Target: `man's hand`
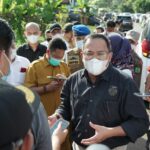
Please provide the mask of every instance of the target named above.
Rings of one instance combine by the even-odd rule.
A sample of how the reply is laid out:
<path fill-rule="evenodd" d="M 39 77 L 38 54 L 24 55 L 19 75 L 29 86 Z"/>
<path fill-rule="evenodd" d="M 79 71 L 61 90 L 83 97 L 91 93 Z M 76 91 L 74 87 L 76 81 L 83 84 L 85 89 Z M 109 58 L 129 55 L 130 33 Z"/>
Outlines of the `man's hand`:
<path fill-rule="evenodd" d="M 53 132 L 52 137 L 52 145 L 54 150 L 60 150 L 61 149 L 61 145 L 65 140 L 68 133 L 68 130 L 67 129 L 63 130 L 62 131 L 61 124 L 60 122 L 59 124 L 55 131 Z"/>
<path fill-rule="evenodd" d="M 67 79 L 65 75 L 63 74 L 58 74 L 56 75 L 57 79 L 58 80 L 56 80 L 61 87 L 66 79 Z"/>
<path fill-rule="evenodd" d="M 62 87 L 63 84 L 65 79 L 66 79 L 66 76 L 63 74 L 57 74 L 56 77 L 56 79 L 55 79 L 47 85 L 46 86 L 46 91 L 51 92 L 52 92 Z"/>
<path fill-rule="evenodd" d="M 143 100 L 147 100 L 146 101 L 150 102 L 150 97 L 147 97 Z"/>
<path fill-rule="evenodd" d="M 119 136 L 126 136 L 126 134 L 122 127 L 120 126 L 115 127 L 111 128 L 110 128 L 103 126 L 94 124 L 91 122 L 89 123 L 91 127 L 95 130 L 95 135 L 87 139 L 83 139 L 81 142 L 82 144 L 89 145 L 101 142 L 109 138 Z"/>
<path fill-rule="evenodd" d="M 48 117 L 48 122 L 50 127 L 53 126 L 53 125 L 57 120 L 58 119 L 56 114 L 54 114 Z"/>
<path fill-rule="evenodd" d="M 81 142 L 82 144 L 89 145 L 101 142 L 108 138 L 109 136 L 109 131 L 110 129 L 104 126 L 93 124 L 91 121 L 89 124 L 95 131 L 95 135 L 87 139 L 83 139 Z"/>
<path fill-rule="evenodd" d="M 54 81 L 56 80 L 53 81 L 46 85 L 46 91 L 51 92 L 56 90 L 60 88 L 60 83 L 59 85 L 58 81 Z"/>
<path fill-rule="evenodd" d="M 59 79 L 61 79 L 65 80 L 66 78 L 67 77 L 63 74 L 58 74 L 55 76 Z"/>

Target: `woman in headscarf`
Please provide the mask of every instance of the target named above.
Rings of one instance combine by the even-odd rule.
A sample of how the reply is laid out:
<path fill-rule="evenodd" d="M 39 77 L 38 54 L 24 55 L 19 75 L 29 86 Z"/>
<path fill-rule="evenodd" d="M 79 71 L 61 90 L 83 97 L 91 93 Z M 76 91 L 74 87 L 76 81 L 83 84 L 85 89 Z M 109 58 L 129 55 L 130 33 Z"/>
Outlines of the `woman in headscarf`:
<path fill-rule="evenodd" d="M 132 75 L 133 71 L 133 62 L 131 54 L 131 46 L 129 42 L 126 38 L 123 37 L 118 34 L 111 34 L 109 37 L 111 43 L 113 54 L 112 60 L 112 64 L 119 69 L 125 71 L 123 72 L 127 72 L 130 75 Z"/>

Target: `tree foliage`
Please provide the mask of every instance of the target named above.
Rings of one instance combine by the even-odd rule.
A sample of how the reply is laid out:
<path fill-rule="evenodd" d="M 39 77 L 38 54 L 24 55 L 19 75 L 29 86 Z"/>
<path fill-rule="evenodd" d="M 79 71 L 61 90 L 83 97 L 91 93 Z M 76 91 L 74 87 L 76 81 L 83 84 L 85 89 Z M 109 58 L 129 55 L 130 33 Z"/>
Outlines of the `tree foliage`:
<path fill-rule="evenodd" d="M 133 7 L 136 12 L 142 12 L 140 13 L 150 12 L 150 0 L 136 0 L 135 2 L 134 0 L 134 4 Z"/>
<path fill-rule="evenodd" d="M 131 0 L 110 0 L 112 1 L 108 0 L 94 0 L 90 1 L 92 5 L 93 5 L 98 8 L 106 8 L 111 10 L 112 11 L 128 12 L 138 12 L 145 13 L 149 11 L 150 11 L 150 0 L 133 0 L 135 1 Z"/>
<path fill-rule="evenodd" d="M 13 28 L 16 33 L 17 39 L 18 39 L 22 42 L 24 40 L 23 36 L 23 32 L 25 24 L 32 21 L 39 23 L 41 26 L 41 30 L 44 31 L 48 24 L 52 23 L 57 21 L 63 24 L 64 24 L 67 18 L 68 14 L 68 8 L 66 5 L 62 5 L 62 0 L 0 0 L 0 15 L 1 17 L 6 19 L 11 24 Z M 86 19 L 86 16 L 91 14 L 91 11 L 94 15 L 98 15 L 98 10 L 103 10 L 104 12 L 109 11 L 131 12 L 138 12 L 145 13 L 149 11 L 150 11 L 150 0 L 99 0 L 76 0 L 77 4 L 76 8 L 72 8 L 74 9 L 78 9 L 82 19 Z M 80 20 L 83 22 L 84 24 L 84 20 Z"/>
<path fill-rule="evenodd" d="M 26 23 L 33 21 L 32 22 L 40 23 L 38 24 L 41 26 L 41 30 L 44 31 L 45 30 L 47 25 L 53 22 L 54 22 L 58 21 L 62 23 L 65 21 L 65 13 L 66 15 L 68 10 L 67 10 L 66 6 L 62 5 L 61 6 L 62 0 L 19 0 L 1 0 L 1 11 L 0 16 L 8 21 L 13 28 L 16 33 L 17 39 L 19 39 L 21 43 L 23 40 L 24 42 L 23 31 Z"/>

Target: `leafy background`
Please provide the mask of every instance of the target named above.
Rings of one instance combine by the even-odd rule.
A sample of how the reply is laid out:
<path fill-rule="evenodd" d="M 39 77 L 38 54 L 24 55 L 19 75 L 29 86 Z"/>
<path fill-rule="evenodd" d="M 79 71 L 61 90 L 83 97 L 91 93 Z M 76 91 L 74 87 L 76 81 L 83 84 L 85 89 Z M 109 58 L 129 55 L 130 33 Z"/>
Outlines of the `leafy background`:
<path fill-rule="evenodd" d="M 16 34 L 17 43 L 21 43 L 25 41 L 25 39 L 23 35 L 25 24 L 32 21 L 36 22 L 40 24 L 41 31 L 45 32 L 46 27 L 47 29 L 50 24 L 50 23 L 57 22 L 61 23 L 62 25 L 66 22 L 68 15 L 69 8 L 71 8 L 75 10 L 81 10 L 77 12 L 80 13 L 82 17 L 81 18 L 81 22 L 86 23 L 84 20 L 85 17 L 91 14 L 93 14 L 99 17 L 103 11 L 104 12 L 112 11 L 119 12 L 139 12 L 144 13 L 150 11 L 150 0 L 97 0 L 69 0 L 70 2 L 75 1 L 76 5 L 77 6 L 67 5 L 62 5 L 62 0 L 0 0 L 0 17 L 1 17 L 7 20 L 12 27 Z"/>

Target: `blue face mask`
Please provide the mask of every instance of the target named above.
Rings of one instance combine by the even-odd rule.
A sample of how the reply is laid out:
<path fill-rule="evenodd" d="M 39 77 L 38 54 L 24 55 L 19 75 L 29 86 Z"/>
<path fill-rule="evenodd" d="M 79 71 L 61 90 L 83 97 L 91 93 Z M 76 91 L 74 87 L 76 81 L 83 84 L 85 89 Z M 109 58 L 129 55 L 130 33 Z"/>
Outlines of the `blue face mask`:
<path fill-rule="evenodd" d="M 7 80 L 7 76 L 2 76 L 1 79 L 5 81 Z"/>
<path fill-rule="evenodd" d="M 9 67 L 9 70 L 7 74 L 8 75 L 4 75 L 0 78 L 5 81 L 6 81 L 8 76 L 11 74 L 11 69 Z"/>
<path fill-rule="evenodd" d="M 48 61 L 50 65 L 55 66 L 59 66 L 61 61 L 61 60 L 51 57 Z"/>

